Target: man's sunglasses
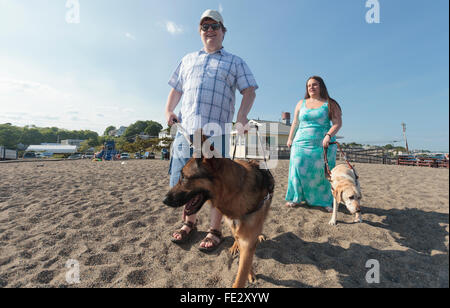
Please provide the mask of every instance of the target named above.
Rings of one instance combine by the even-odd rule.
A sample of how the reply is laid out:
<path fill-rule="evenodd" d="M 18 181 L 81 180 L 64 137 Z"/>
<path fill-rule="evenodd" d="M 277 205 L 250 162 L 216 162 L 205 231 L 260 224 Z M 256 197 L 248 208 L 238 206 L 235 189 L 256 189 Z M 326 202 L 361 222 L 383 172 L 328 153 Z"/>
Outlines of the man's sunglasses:
<path fill-rule="evenodd" d="M 215 23 L 213 24 L 203 24 L 201 25 L 201 29 L 205 32 L 209 30 L 210 26 L 214 32 L 215 31 L 216 31 L 221 28 L 221 27 L 220 23 Z"/>

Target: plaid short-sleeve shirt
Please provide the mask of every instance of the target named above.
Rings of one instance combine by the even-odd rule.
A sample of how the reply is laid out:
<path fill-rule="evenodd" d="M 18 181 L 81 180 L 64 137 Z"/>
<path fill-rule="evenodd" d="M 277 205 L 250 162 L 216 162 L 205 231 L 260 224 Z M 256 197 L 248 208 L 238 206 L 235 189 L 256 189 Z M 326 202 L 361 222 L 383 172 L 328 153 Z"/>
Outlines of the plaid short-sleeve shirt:
<path fill-rule="evenodd" d="M 183 94 L 180 113 L 182 125 L 189 133 L 193 134 L 197 129 L 202 128 L 208 123 L 216 123 L 222 128 L 222 134 L 225 134 L 225 124 L 232 122 L 235 110 L 235 93 L 237 88 L 241 92 L 249 87 L 259 88 L 256 81 L 247 64 L 239 57 L 227 52 L 223 48 L 213 54 L 209 54 L 203 50 L 186 55 L 182 60 L 169 81 L 169 85 L 177 91 Z"/>

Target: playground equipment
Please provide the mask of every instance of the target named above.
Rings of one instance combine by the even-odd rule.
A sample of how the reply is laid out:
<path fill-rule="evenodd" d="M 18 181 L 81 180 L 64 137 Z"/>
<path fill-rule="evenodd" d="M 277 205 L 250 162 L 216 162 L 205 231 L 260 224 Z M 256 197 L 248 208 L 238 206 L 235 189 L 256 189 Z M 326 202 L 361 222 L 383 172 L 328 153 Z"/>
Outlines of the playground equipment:
<path fill-rule="evenodd" d="M 114 158 L 118 153 L 118 152 L 115 147 L 115 142 L 113 141 L 106 141 L 104 144 L 102 151 L 95 155 L 95 159 L 102 159 L 108 161 L 113 160 Z"/>

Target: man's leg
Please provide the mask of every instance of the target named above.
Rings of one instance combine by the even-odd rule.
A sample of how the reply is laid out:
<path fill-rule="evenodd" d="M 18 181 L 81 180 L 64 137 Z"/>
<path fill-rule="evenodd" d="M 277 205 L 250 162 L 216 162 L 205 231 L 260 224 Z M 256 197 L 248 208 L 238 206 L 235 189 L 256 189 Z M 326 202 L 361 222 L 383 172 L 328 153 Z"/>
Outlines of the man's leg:
<path fill-rule="evenodd" d="M 169 174 L 170 172 L 170 187 L 175 186 L 178 182 L 181 174 L 181 170 L 190 158 L 192 154 L 189 146 L 184 138 L 181 134 L 177 134 L 173 144 Z M 190 222 L 194 225 L 196 222 L 196 215 L 189 216 L 185 216 L 183 210 L 182 222 Z M 178 231 L 173 232 L 173 239 L 180 240 L 182 236 Z M 183 225 L 181 230 L 183 230 L 188 234 L 190 233 L 191 229 L 188 225 Z"/>
<path fill-rule="evenodd" d="M 214 207 L 211 206 L 210 221 L 210 228 L 218 231 L 221 232 L 222 226 L 221 224 L 223 215 Z M 216 245 L 220 243 L 222 239 L 211 233 L 208 233 L 206 237 L 204 238 L 210 238 L 213 242 L 203 240 L 200 245 L 200 247 L 205 248 L 209 248 Z"/>

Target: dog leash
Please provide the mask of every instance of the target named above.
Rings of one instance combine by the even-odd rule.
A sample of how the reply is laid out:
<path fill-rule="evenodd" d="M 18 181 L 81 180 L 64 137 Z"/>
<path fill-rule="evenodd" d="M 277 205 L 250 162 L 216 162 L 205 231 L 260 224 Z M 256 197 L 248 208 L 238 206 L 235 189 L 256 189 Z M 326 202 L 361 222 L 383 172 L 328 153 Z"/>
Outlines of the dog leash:
<path fill-rule="evenodd" d="M 265 167 L 268 171 L 269 169 L 267 164 L 266 155 L 263 145 L 262 147 L 262 142 L 261 137 L 259 131 L 259 126 L 262 125 L 253 120 L 250 120 L 249 123 L 254 125 L 256 129 L 256 131 L 261 149 L 263 153 L 263 156 Z M 235 158 L 236 150 L 238 142 L 238 140 L 242 137 L 239 135 L 237 135 L 236 138 L 233 151 L 232 160 L 236 159 Z"/>
<path fill-rule="evenodd" d="M 177 128 L 177 131 L 181 133 L 184 137 L 188 143 L 191 149 L 192 148 L 194 147 L 193 144 L 190 139 L 188 132 L 184 129 L 180 123 L 178 123 L 177 119 L 173 119 L 174 124 Z"/>
<path fill-rule="evenodd" d="M 269 190 L 268 194 L 266 196 L 254 209 L 244 215 L 249 215 L 254 213 L 261 209 L 264 205 L 266 201 L 272 199 L 273 195 L 273 188 L 272 186 Z M 184 137 L 188 143 L 190 147 L 190 148 L 194 148 L 194 146 L 190 139 L 188 132 L 184 129 L 180 123 L 178 123 L 176 119 L 173 119 L 174 124 L 177 128 L 177 129 Z M 256 121 L 251 120 L 250 122 L 255 125 L 257 132 L 258 137 L 261 145 L 261 148 L 263 152 L 264 161 L 266 168 L 267 172 L 269 172 L 269 175 L 273 177 L 269 169 L 268 169 L 264 148 L 262 147 L 261 138 L 260 136 L 258 127 L 259 123 L 254 122 Z M 232 160 L 234 160 L 235 156 L 238 138 L 236 138 L 236 141 L 234 147 Z M 239 134 L 236 136 L 240 138 Z"/>
<path fill-rule="evenodd" d="M 356 182 L 358 182 L 358 178 L 359 178 L 354 167 L 350 164 L 345 153 L 338 142 L 331 142 L 328 144 L 336 144 L 339 150 L 342 154 L 344 157 L 344 159 L 349 167 L 353 172 L 354 173 Z M 331 172 L 329 168 L 327 155 L 328 147 L 324 147 L 324 153 L 325 171 L 325 175 L 327 179 L 327 180 L 331 182 Z"/>
<path fill-rule="evenodd" d="M 250 120 L 249 123 L 254 125 L 256 127 L 256 131 L 263 154 L 264 161 L 266 173 L 267 171 L 272 178 L 273 178 L 273 176 L 268 167 L 264 148 L 262 145 L 262 142 L 261 137 L 259 132 L 259 128 L 260 124 L 253 120 Z M 265 202 L 272 199 L 273 197 L 273 193 L 274 187 L 270 187 L 268 193 L 262 201 L 253 209 L 249 212 L 244 215 L 247 216 L 252 214 L 258 211 L 264 206 Z M 238 141 L 241 137 L 240 135 L 237 135 L 233 151 L 232 160 L 234 160 Z"/>

